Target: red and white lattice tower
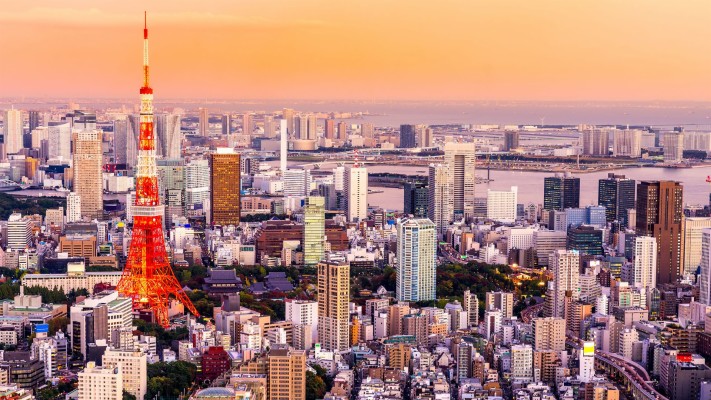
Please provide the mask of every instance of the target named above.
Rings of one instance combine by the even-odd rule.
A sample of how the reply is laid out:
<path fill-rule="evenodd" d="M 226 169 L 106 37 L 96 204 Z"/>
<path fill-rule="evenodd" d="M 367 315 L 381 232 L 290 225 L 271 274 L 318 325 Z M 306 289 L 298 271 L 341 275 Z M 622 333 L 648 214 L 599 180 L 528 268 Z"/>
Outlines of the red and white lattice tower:
<path fill-rule="evenodd" d="M 133 232 L 127 262 L 117 289 L 122 295 L 132 298 L 134 309 L 151 309 L 158 323 L 164 327 L 169 327 L 168 311 L 170 294 L 174 296 L 194 315 L 199 315 L 191 301 L 184 292 L 172 271 L 167 257 L 163 227 L 164 206 L 160 205 L 159 196 L 155 144 L 153 106 L 153 91 L 149 83 L 148 42 L 148 31 L 144 14 L 143 85 L 140 89 L 140 131 L 138 147 L 138 159 L 135 177 L 136 195 L 133 211 Z"/>

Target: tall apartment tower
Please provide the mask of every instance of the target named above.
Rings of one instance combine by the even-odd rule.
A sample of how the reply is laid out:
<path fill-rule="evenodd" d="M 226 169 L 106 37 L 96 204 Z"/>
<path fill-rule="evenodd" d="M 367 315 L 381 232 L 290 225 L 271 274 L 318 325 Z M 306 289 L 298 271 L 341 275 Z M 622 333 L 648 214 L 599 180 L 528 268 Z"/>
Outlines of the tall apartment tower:
<path fill-rule="evenodd" d="M 598 189 L 598 205 L 605 207 L 605 211 L 607 222 L 618 221 L 625 228 L 629 227 L 628 210 L 635 209 L 635 190 L 636 182 L 632 179 L 628 179 L 623 175 L 616 175 L 613 173 L 609 173 L 608 178 L 599 180 Z"/>
<path fill-rule="evenodd" d="M 333 140 L 335 137 L 335 120 L 331 118 L 326 118 L 324 124 L 324 138 Z"/>
<path fill-rule="evenodd" d="M 155 114 L 155 122 L 156 152 L 158 156 L 164 159 L 172 159 L 181 158 L 181 143 L 182 139 L 181 126 L 181 117 L 179 114 L 165 113 Z"/>
<path fill-rule="evenodd" d="M 400 125 L 400 148 L 416 148 L 416 125 Z"/>
<path fill-rule="evenodd" d="M 504 134 L 504 140 L 503 151 L 512 151 L 517 149 L 520 147 L 519 142 L 519 131 L 505 131 Z"/>
<path fill-rule="evenodd" d="M 199 116 L 198 117 L 198 130 L 199 136 L 203 137 L 208 136 L 209 132 L 209 112 L 207 108 L 202 108 L 202 107 L 198 109 Z"/>
<path fill-rule="evenodd" d="M 641 156 L 641 149 L 642 131 L 637 129 L 629 130 L 630 129 L 622 130 L 615 129 L 613 132 L 613 157 L 626 157 L 637 158 Z"/>
<path fill-rule="evenodd" d="M 572 299 L 577 301 L 579 293 L 579 252 L 574 250 L 557 250 L 549 255 L 549 265 L 550 269 L 553 274 L 553 280 L 549 282 L 548 292 L 546 297 L 548 316 L 563 318 L 564 316 L 564 307 L 566 292 L 570 292 Z"/>
<path fill-rule="evenodd" d="M 596 156 L 608 156 L 609 152 L 609 130 L 596 128 L 584 129 L 582 133 L 582 154 Z"/>
<path fill-rule="evenodd" d="M 28 118 L 29 132 L 31 132 L 35 129 L 40 126 L 40 115 L 39 111 L 35 110 L 30 110 L 28 114 Z"/>
<path fill-rule="evenodd" d="M 699 283 L 700 289 L 699 301 L 704 304 L 711 305 L 711 228 L 707 228 L 702 230 L 701 248 L 700 271 Z"/>
<path fill-rule="evenodd" d="M 231 149 L 219 148 L 216 153 L 210 155 L 210 223 L 214 226 L 239 225 L 240 217 L 240 192 L 241 188 L 240 179 L 240 155 L 236 153 Z"/>
<path fill-rule="evenodd" d="M 449 184 L 452 195 L 451 196 L 453 218 L 457 219 L 464 218 L 469 219 L 473 217 L 474 213 L 475 193 L 476 177 L 475 173 L 476 157 L 476 151 L 474 143 L 446 143 L 444 149 L 444 164 L 448 166 L 449 174 Z"/>
<path fill-rule="evenodd" d="M 327 261 L 322 261 L 317 265 L 318 275 L 317 291 L 318 295 L 318 338 L 325 350 L 344 351 L 349 348 L 349 310 L 348 305 L 350 297 L 350 265 L 346 262 L 342 263 Z"/>
<path fill-rule="evenodd" d="M 451 189 L 449 181 L 449 172 L 447 166 L 443 164 L 431 164 L 429 167 L 428 192 L 428 217 L 435 224 L 439 236 L 445 233 L 450 222 L 452 214 Z"/>
<path fill-rule="evenodd" d="M 283 344 L 274 344 L 271 348 L 268 354 L 268 394 L 267 398 L 270 400 L 305 400 L 306 388 L 306 353 L 302 350 L 294 350 Z"/>
<path fill-rule="evenodd" d="M 76 192 L 72 192 L 67 195 L 66 201 L 67 205 L 66 214 L 66 222 L 75 222 L 81 220 L 81 198 Z"/>
<path fill-rule="evenodd" d="M 684 132 L 677 132 L 665 132 L 663 135 L 664 145 L 663 149 L 664 157 L 664 161 L 670 163 L 678 163 L 683 161 L 684 139 Z"/>
<path fill-rule="evenodd" d="M 428 219 L 406 219 L 399 222 L 397 228 L 398 232 L 397 239 L 397 270 L 396 297 L 398 301 L 415 301 L 436 300 L 436 257 L 437 235 L 435 223 Z"/>
<path fill-rule="evenodd" d="M 357 164 L 346 168 L 345 173 L 344 186 L 346 206 L 346 214 L 348 221 L 354 222 L 364 220 L 367 216 L 368 175 L 366 167 L 359 167 Z"/>
<path fill-rule="evenodd" d="M 681 276 L 683 264 L 684 244 L 684 237 L 682 228 L 683 210 L 683 187 L 679 182 L 669 181 L 643 181 L 637 184 L 637 210 L 636 214 L 637 224 L 636 229 L 639 236 L 654 236 L 657 241 L 657 284 L 674 283 Z"/>
<path fill-rule="evenodd" d="M 557 174 L 553 177 L 546 177 L 544 180 L 544 210 L 563 210 L 567 208 L 579 208 L 580 200 L 580 178 L 573 177 L 568 174 Z"/>
<path fill-rule="evenodd" d="M 74 184 L 74 192 L 78 194 L 81 199 L 81 213 L 82 217 L 87 217 L 91 219 L 97 218 L 102 219 L 103 215 L 102 166 L 102 150 L 101 146 L 102 138 L 102 130 L 85 130 L 73 132 L 74 152 L 73 160 Z"/>
<path fill-rule="evenodd" d="M 554 318 L 548 317 L 546 318 L 534 318 L 532 324 L 532 329 L 534 337 L 534 350 L 539 351 L 561 351 L 565 350 L 565 341 L 566 321 L 562 318 Z"/>
<path fill-rule="evenodd" d="M 513 315 L 513 304 L 514 302 L 513 293 L 501 292 L 487 292 L 486 297 L 485 304 L 486 310 L 490 310 L 497 309 L 502 311 L 502 316 L 506 319 L 510 319 Z"/>
<path fill-rule="evenodd" d="M 628 280 L 630 285 L 646 289 L 651 289 L 656 287 L 657 251 L 657 243 L 655 238 L 647 236 L 640 236 L 635 238 L 635 256 L 633 272 Z"/>
<path fill-rule="evenodd" d="M 404 183 L 403 190 L 404 188 L 404 213 L 419 218 L 427 217 L 428 203 L 428 188 L 426 183 L 421 181 L 409 181 Z"/>
<path fill-rule="evenodd" d="M 325 201 L 324 197 L 314 196 L 310 196 L 305 199 L 304 214 L 304 236 L 303 241 L 304 265 L 314 267 L 324 258 L 325 240 Z"/>
<path fill-rule="evenodd" d="M 469 327 L 474 327 L 478 326 L 479 320 L 479 302 L 477 296 L 469 290 L 465 290 L 463 294 L 463 299 L 462 306 L 464 311 L 468 312 L 468 321 Z"/>
<path fill-rule="evenodd" d="M 4 123 L 3 130 L 5 149 L 5 154 L 11 154 L 18 153 L 23 147 L 23 121 L 22 112 L 13 108 L 12 109 L 6 110 L 4 114 Z"/>
<path fill-rule="evenodd" d="M 683 219 L 682 226 L 684 238 L 684 259 L 683 273 L 688 275 L 696 273 L 697 269 L 700 264 L 700 260 L 702 252 L 702 231 L 706 228 L 711 228 L 711 217 L 688 217 Z"/>

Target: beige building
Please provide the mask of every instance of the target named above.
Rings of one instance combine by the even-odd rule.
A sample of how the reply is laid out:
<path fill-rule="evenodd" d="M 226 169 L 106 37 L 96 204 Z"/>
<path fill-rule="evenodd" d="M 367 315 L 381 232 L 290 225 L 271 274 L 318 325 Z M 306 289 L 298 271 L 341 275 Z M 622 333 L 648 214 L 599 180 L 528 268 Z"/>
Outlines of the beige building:
<path fill-rule="evenodd" d="M 349 347 L 349 312 L 348 305 L 350 297 L 350 264 L 324 261 L 318 264 L 318 338 L 325 350 L 346 351 Z"/>
<path fill-rule="evenodd" d="M 104 353 L 102 361 L 104 367 L 119 366 L 121 369 L 123 384 L 123 389 L 127 392 L 134 395 L 138 399 L 143 399 L 147 390 L 147 383 L 148 379 L 147 372 L 147 358 L 145 353 L 139 350 L 126 351 L 126 350 L 109 349 Z"/>
<path fill-rule="evenodd" d="M 306 391 L 306 355 L 305 351 L 291 349 L 287 346 L 281 345 L 274 345 L 271 349 L 268 356 L 268 400 L 304 400 Z"/>
<path fill-rule="evenodd" d="M 123 375 L 120 367 L 116 366 L 112 367 L 104 367 L 96 366 L 94 362 L 89 362 L 84 370 L 78 373 L 78 400 L 122 400 L 123 396 Z"/>
<path fill-rule="evenodd" d="M 694 273 L 700 264 L 702 252 L 702 230 L 705 228 L 711 228 L 711 218 L 707 217 L 691 217 L 682 219 L 682 229 L 684 237 L 684 254 L 683 273 L 688 274 Z"/>
<path fill-rule="evenodd" d="M 496 309 L 501 310 L 503 319 L 510 319 L 513 315 L 513 304 L 514 302 L 513 293 L 501 292 L 486 292 L 486 300 L 485 302 L 486 310 L 491 310 Z"/>
<path fill-rule="evenodd" d="M 86 289 L 92 294 L 96 284 L 101 283 L 107 283 L 115 287 L 118 283 L 122 275 L 122 271 L 98 272 L 85 272 L 85 263 L 81 262 L 77 263 L 70 262 L 68 266 L 68 272 L 64 274 L 26 274 L 22 279 L 22 285 L 30 287 L 35 286 L 44 287 L 50 289 L 58 288 L 66 294 L 73 290 Z"/>
<path fill-rule="evenodd" d="M 81 199 L 81 213 L 82 217 L 94 218 L 103 218 L 103 193 L 101 189 L 103 187 L 102 174 L 102 151 L 101 147 L 102 135 L 102 130 L 91 130 L 87 131 L 73 132 L 74 151 L 73 160 L 74 181 L 73 179 L 74 191 Z"/>
<path fill-rule="evenodd" d="M 546 350 L 561 351 L 565 350 L 565 343 L 566 321 L 562 318 L 547 317 L 547 318 L 533 318 L 532 328 L 534 337 L 534 350 Z"/>

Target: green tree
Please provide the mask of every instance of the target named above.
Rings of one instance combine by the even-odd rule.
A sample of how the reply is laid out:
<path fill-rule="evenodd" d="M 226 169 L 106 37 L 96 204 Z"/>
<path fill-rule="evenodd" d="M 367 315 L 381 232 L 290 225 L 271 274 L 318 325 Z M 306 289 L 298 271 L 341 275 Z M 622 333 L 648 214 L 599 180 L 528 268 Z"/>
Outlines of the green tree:
<path fill-rule="evenodd" d="M 311 400 L 322 399 L 326 391 L 326 386 L 324 380 L 319 376 L 310 371 L 306 371 L 306 400 Z"/>
<path fill-rule="evenodd" d="M 137 400 L 136 396 L 130 393 L 129 393 L 124 390 L 122 396 L 122 400 Z"/>

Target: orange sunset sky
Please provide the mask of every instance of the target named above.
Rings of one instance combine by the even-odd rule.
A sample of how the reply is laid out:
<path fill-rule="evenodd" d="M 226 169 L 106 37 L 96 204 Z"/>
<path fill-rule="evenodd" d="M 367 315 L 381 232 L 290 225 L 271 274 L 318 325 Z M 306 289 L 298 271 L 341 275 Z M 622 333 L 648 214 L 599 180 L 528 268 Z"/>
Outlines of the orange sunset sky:
<path fill-rule="evenodd" d="M 143 10 L 148 10 L 152 82 L 157 98 L 304 99 L 533 100 L 711 100 L 711 1 L 627 0 L 604 1 L 568 0 L 434 0 L 428 1 L 360 0 L 356 1 L 276 0 L 132 0 L 112 1 L 48 0 L 14 1 L 0 0 L 0 97 L 89 97 L 122 98 L 135 97 L 140 83 Z"/>

